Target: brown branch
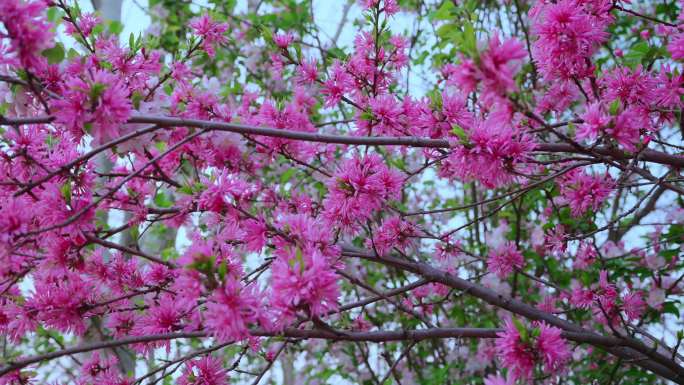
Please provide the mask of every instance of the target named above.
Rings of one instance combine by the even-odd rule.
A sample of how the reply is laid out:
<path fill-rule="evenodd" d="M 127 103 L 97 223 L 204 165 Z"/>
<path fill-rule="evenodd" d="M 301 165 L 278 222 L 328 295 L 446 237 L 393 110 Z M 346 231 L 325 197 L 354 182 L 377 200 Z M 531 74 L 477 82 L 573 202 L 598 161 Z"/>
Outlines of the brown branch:
<path fill-rule="evenodd" d="M 254 329 L 250 331 L 251 335 L 257 337 L 279 337 L 303 339 L 322 339 L 336 341 L 363 341 L 367 342 L 418 341 L 433 339 L 458 338 L 496 338 L 501 329 L 493 328 L 436 328 L 415 330 L 373 331 L 360 332 L 313 329 L 299 329 L 291 328 L 280 332 L 270 331 L 262 329 Z M 183 332 L 124 337 L 116 340 L 102 341 L 85 344 L 74 347 L 37 355 L 10 362 L 5 366 L 0 367 L 0 376 L 36 363 L 53 360 L 65 356 L 103 349 L 140 343 L 144 343 L 167 340 L 193 338 L 204 338 L 210 336 L 205 332 Z M 581 343 L 589 343 L 602 346 L 619 346 L 623 341 L 614 337 L 605 337 L 586 332 L 574 332 L 564 331 L 562 337 Z"/>
<path fill-rule="evenodd" d="M 637 212 L 629 223 L 623 227 L 616 228 L 611 232 L 609 234 L 609 239 L 615 242 L 619 240 L 630 230 L 636 225 L 640 224 L 641 220 L 649 214 L 655 209 L 657 202 L 662 195 L 666 190 L 666 188 L 662 186 L 657 186 L 659 187 L 655 190 L 646 204 Z"/>
<path fill-rule="evenodd" d="M 176 150 L 183 145 L 188 142 L 206 132 L 206 130 L 202 130 L 190 135 L 176 143 L 167 150 L 149 161 L 123 179 L 106 193 L 81 209 L 62 222 L 42 228 L 30 231 L 20 235 L 24 237 L 38 234 L 56 229 L 67 226 L 76 221 L 79 217 L 98 205 L 98 204 L 112 195 L 122 187 L 126 183 L 142 172 L 148 167 L 170 153 Z"/>
<path fill-rule="evenodd" d="M 641 14 L 637 12 L 630 9 L 627 9 L 617 5 L 615 5 L 614 8 L 624 12 L 632 15 L 636 17 L 645 19 L 653 22 L 662 24 L 671 27 L 677 27 L 677 24 L 672 23 L 647 15 Z"/>
<path fill-rule="evenodd" d="M 256 135 L 314 142 L 354 145 L 379 146 L 392 145 L 425 148 L 450 148 L 449 142 L 445 139 L 432 139 L 408 136 L 398 137 L 372 137 L 335 135 L 253 126 L 231 123 L 139 114 L 132 116 L 127 123 L 145 123 L 154 124 L 160 127 L 190 127 L 201 128 L 207 131 L 222 131 L 250 135 Z M 539 143 L 535 149 L 537 152 L 598 154 L 620 160 L 631 159 L 635 156 L 613 148 L 597 146 L 589 150 L 579 149 L 571 144 L 565 143 Z M 684 157 L 653 150 L 647 149 L 642 152 L 641 160 L 684 168 Z M 25 118 L 14 118 L 0 117 L 0 124 L 11 125 L 50 123 L 55 119 L 51 116 L 40 116 Z"/>
<path fill-rule="evenodd" d="M 140 250 L 138 250 L 115 243 L 101 239 L 90 234 L 86 234 L 85 237 L 90 242 L 95 243 L 108 248 L 119 250 L 126 253 L 133 255 L 139 256 L 143 258 L 151 261 L 157 263 L 165 265 L 170 268 L 175 268 L 176 266 L 174 263 L 160 259 L 154 256 L 147 254 Z"/>
<path fill-rule="evenodd" d="M 342 248 L 344 255 L 362 258 L 417 274 L 426 279 L 443 284 L 462 291 L 483 300 L 491 305 L 507 310 L 531 320 L 540 320 L 557 327 L 567 332 L 579 333 L 596 338 L 595 345 L 604 347 L 609 352 L 616 356 L 635 361 L 637 365 L 663 377 L 680 384 L 684 384 L 684 369 L 675 362 L 650 348 L 637 339 L 626 337 L 606 337 L 587 330 L 582 327 L 513 298 L 499 294 L 494 291 L 472 282 L 460 278 L 435 268 L 425 263 L 411 261 L 388 256 L 380 257 L 368 251 L 350 246 L 346 246 Z M 616 338 L 623 342 L 612 345 L 605 343 L 604 338 Z"/>

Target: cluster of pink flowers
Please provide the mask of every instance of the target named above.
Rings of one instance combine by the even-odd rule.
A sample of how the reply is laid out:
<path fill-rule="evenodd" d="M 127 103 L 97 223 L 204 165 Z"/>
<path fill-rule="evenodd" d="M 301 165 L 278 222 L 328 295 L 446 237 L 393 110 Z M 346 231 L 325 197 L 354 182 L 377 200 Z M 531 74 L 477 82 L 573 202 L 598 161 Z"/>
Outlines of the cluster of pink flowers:
<path fill-rule="evenodd" d="M 508 241 L 490 251 L 488 258 L 487 264 L 489 271 L 495 274 L 500 278 L 507 278 L 514 270 L 524 268 L 524 257 L 518 250 L 514 242 Z"/>
<path fill-rule="evenodd" d="M 449 157 L 443 162 L 440 171 L 440 176 L 455 178 L 467 182 L 475 179 L 490 189 L 505 185 L 517 180 L 515 173 L 523 170 L 528 153 L 535 148 L 535 143 L 531 136 L 526 133 L 512 121 L 513 117 L 508 111 L 502 108 L 491 113 L 486 119 L 476 122 L 471 129 L 465 131 L 465 137 L 453 139 L 453 149 Z"/>
<path fill-rule="evenodd" d="M 386 255 L 392 248 L 396 247 L 403 252 L 413 243 L 411 237 L 417 235 L 417 230 L 410 222 L 406 221 L 399 217 L 392 217 L 383 221 L 378 230 L 373 235 L 372 240 L 367 241 L 367 246 L 374 249 L 380 255 Z"/>
<path fill-rule="evenodd" d="M 214 46 L 227 42 L 227 37 L 223 34 L 228 30 L 229 26 L 227 23 L 220 23 L 213 20 L 211 18 L 208 14 L 203 14 L 203 15 L 192 20 L 189 25 L 202 40 L 201 43 L 202 47 L 207 54 L 212 58 L 215 54 Z"/>
<path fill-rule="evenodd" d="M 561 336 L 561 330 L 542 322 L 534 323 L 531 328 L 519 322 L 510 319 L 506 321 L 504 332 L 499 333 L 496 343 L 497 356 L 509 371 L 509 375 L 513 378 L 530 379 L 537 364 L 543 364 L 545 371 L 550 374 L 559 374 L 570 358 L 571 354 L 566 342 Z"/>
<path fill-rule="evenodd" d="M 209 331 L 221 341 L 230 342 L 244 340 L 250 337 L 248 326 L 253 325 L 259 325 L 259 321 L 265 319 L 261 317 L 262 306 L 259 293 L 254 285 L 242 286 L 239 281 L 231 277 L 225 281 L 221 287 L 217 288 L 208 300 L 207 309 L 204 313 L 205 325 Z"/>
<path fill-rule="evenodd" d="M 43 70 L 47 64 L 47 59 L 40 54 L 45 49 L 51 48 L 54 43 L 54 35 L 45 17 L 46 3 L 41 0 L 24 1 L 20 0 L 7 0 L 0 3 L 0 22 L 4 25 L 6 32 L 0 32 L 0 38 L 8 38 L 10 44 L 5 53 L 3 45 L 0 41 L 0 53 L 2 53 L 0 64 L 11 64 L 32 69 Z"/>
<path fill-rule="evenodd" d="M 465 94 L 475 91 L 481 83 L 483 101 L 488 107 L 498 102 L 505 102 L 506 95 L 517 90 L 514 78 L 520 68 L 521 60 L 527 56 L 524 46 L 518 41 L 512 38 L 502 42 L 496 32 L 489 40 L 487 49 L 480 54 L 479 60 L 464 57 L 460 58 L 462 63 L 456 66 L 450 64 L 441 70 L 445 76 L 447 85 L 461 88 Z"/>
<path fill-rule="evenodd" d="M 387 201 L 398 198 L 403 184 L 403 179 L 401 175 L 387 167 L 379 156 L 374 154 L 363 157 L 358 156 L 345 160 L 338 171 L 328 182 L 328 195 L 323 202 L 325 218 L 332 224 L 347 228 L 358 228 L 358 221 L 370 218 L 373 213 L 382 208 Z"/>
<path fill-rule="evenodd" d="M 533 57 L 543 75 L 550 80 L 555 79 L 567 80 L 574 78 L 582 78 L 592 75 L 594 68 L 591 62 L 591 57 L 597 49 L 600 44 L 607 40 L 608 35 L 605 29 L 612 20 L 610 16 L 611 2 L 602 0 L 585 2 L 574 0 L 562 0 L 554 3 L 542 1 L 538 2 L 530 12 L 534 22 L 532 32 L 537 38 L 532 47 Z M 592 8 L 592 3 L 601 3 L 596 5 Z"/>
<path fill-rule="evenodd" d="M 377 7 L 381 9 L 384 13 L 391 16 L 399 11 L 399 7 L 396 0 L 362 0 L 363 6 L 367 10 L 373 7 Z"/>
<path fill-rule="evenodd" d="M 647 304 L 640 291 L 629 291 L 622 296 L 616 286 L 608 282 L 608 271 L 602 270 L 599 275 L 599 282 L 590 288 L 586 288 L 576 283 L 569 298 L 571 304 L 580 308 L 591 309 L 594 316 L 597 321 L 606 325 L 615 326 L 621 323 L 621 314 L 625 315 L 627 321 L 632 321 L 640 319 L 647 309 Z"/>
<path fill-rule="evenodd" d="M 129 92 L 118 76 L 100 69 L 72 75 L 64 83 L 64 98 L 54 100 L 51 107 L 55 109 L 55 114 L 57 122 L 64 124 L 70 131 L 75 138 L 79 139 L 86 133 L 91 134 L 97 144 L 105 143 L 120 136 L 120 127 L 131 115 L 132 106 L 129 97 Z"/>
<path fill-rule="evenodd" d="M 297 312 L 302 311 L 308 316 L 320 318 L 337 309 L 340 292 L 336 274 L 329 260 L 318 251 L 308 250 L 302 250 L 295 248 L 287 255 L 282 255 L 276 258 L 271 268 L 271 305 L 279 313 L 278 326 L 285 327 L 294 320 Z"/>
<path fill-rule="evenodd" d="M 203 357 L 198 359 L 187 361 L 182 374 L 178 380 L 178 385 L 229 385 L 228 376 L 220 360 L 209 355 Z"/>
<path fill-rule="evenodd" d="M 108 385 L 123 384 L 127 383 L 129 379 L 121 377 L 116 356 L 100 357 L 100 352 L 94 352 L 89 359 L 84 362 L 81 368 L 81 375 L 77 383 L 79 385 L 83 385 L 95 383 Z"/>
<path fill-rule="evenodd" d="M 568 204 L 574 217 L 582 216 L 588 210 L 597 211 L 610 195 L 614 188 L 615 181 L 608 175 L 591 175 L 580 169 L 575 169 L 568 173 L 557 179 L 562 199 L 562 203 Z"/>
<path fill-rule="evenodd" d="M 315 132 L 316 128 L 311 122 L 309 116 L 308 111 L 311 106 L 306 104 L 306 100 L 302 103 L 298 103 L 296 99 L 292 103 L 288 103 L 281 109 L 277 108 L 276 104 L 270 100 L 262 104 L 257 114 L 247 122 L 259 126 L 308 132 Z M 264 137 L 259 139 L 267 146 L 259 149 L 261 151 L 273 154 L 280 152 L 291 154 L 304 161 L 309 160 L 315 152 L 315 147 L 309 143 L 282 138 L 270 137 Z"/>

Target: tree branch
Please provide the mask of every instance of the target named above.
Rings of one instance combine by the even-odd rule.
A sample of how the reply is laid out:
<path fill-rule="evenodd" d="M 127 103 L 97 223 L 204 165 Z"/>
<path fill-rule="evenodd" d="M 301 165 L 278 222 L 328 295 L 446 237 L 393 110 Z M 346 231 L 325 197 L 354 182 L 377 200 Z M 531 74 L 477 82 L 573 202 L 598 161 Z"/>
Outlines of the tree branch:
<path fill-rule="evenodd" d="M 336 135 L 326 134 L 253 126 L 231 123 L 139 114 L 131 117 L 127 123 L 145 123 L 154 124 L 160 127 L 191 127 L 200 128 L 208 131 L 220 131 L 251 135 L 256 135 L 314 142 L 354 145 L 379 146 L 392 145 L 425 148 L 450 148 L 449 141 L 445 139 L 432 139 L 406 136 L 400 137 L 372 137 Z M 641 160 L 678 167 L 684 167 L 684 157 L 653 150 L 645 149 L 641 155 Z M 561 143 L 539 143 L 534 151 L 557 153 L 579 153 L 586 154 L 588 151 L 581 151 L 571 144 Z M 37 116 L 39 117 L 17 118 L 0 117 L 0 125 L 14 125 L 48 123 L 55 119 L 51 116 Z M 635 156 L 613 148 L 597 146 L 591 149 L 592 153 L 611 157 L 618 160 L 631 159 Z"/>
<path fill-rule="evenodd" d="M 596 346 L 601 346 L 616 356 L 630 360 L 634 360 L 635 364 L 661 376 L 680 384 L 684 384 L 684 369 L 674 361 L 650 348 L 638 340 L 626 337 L 617 338 L 621 343 L 610 343 L 605 338 L 613 339 L 618 337 L 606 337 L 587 330 L 575 324 L 510 297 L 502 295 L 480 285 L 460 278 L 435 268 L 425 263 L 410 261 L 389 256 L 379 257 L 368 251 L 350 246 L 346 246 L 342 248 L 344 255 L 362 258 L 418 274 L 426 279 L 446 285 L 464 292 L 481 299 L 494 306 L 507 310 L 531 320 L 540 320 L 557 327 L 567 332 L 580 333 L 596 340 L 592 344 Z"/>
<path fill-rule="evenodd" d="M 323 339 L 335 341 L 354 341 L 377 342 L 402 341 L 419 341 L 433 339 L 456 338 L 495 338 L 503 329 L 491 328 L 437 328 L 414 330 L 378 331 L 357 332 L 316 329 L 296 329 L 292 328 L 279 332 L 260 329 L 254 329 L 250 331 L 251 335 L 257 337 L 280 337 L 304 339 Z M 20 359 L 0 368 L 0 376 L 36 363 L 53 360 L 65 356 L 108 348 L 140 343 L 189 338 L 204 338 L 210 336 L 205 332 L 198 331 L 196 332 L 183 332 L 125 337 L 117 340 L 101 341 Z M 623 341 L 614 337 L 605 337 L 585 332 L 566 332 L 561 335 L 565 338 L 582 343 L 589 343 L 602 346 L 619 346 Z"/>

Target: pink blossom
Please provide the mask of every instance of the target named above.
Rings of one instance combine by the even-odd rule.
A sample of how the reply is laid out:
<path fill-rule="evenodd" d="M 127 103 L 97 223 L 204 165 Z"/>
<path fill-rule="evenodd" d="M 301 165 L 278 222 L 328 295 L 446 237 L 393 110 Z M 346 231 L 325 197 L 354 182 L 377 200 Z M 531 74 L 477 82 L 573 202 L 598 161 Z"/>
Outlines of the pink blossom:
<path fill-rule="evenodd" d="M 212 58 L 215 54 L 214 45 L 226 43 L 228 41 L 224 34 L 229 27 L 228 23 L 220 23 L 213 20 L 211 18 L 208 14 L 203 14 L 202 16 L 197 17 L 190 21 L 189 25 L 194 31 L 198 35 L 202 38 L 202 47 L 207 54 Z"/>
<path fill-rule="evenodd" d="M 396 0 L 361 0 L 365 10 L 369 9 L 373 7 L 378 7 L 383 10 L 387 14 L 391 16 L 399 11 L 399 7 L 397 4 Z"/>
<path fill-rule="evenodd" d="M 345 93 L 346 93 L 353 89 L 354 85 L 354 80 L 347 72 L 340 62 L 336 60 L 333 64 L 330 70 L 330 74 L 327 79 L 323 84 L 321 92 L 326 95 L 325 104 L 326 107 L 332 107 L 339 103 Z"/>
<path fill-rule="evenodd" d="M 514 378 L 529 378 L 532 374 L 535 365 L 536 357 L 534 346 L 528 341 L 523 341 L 519 331 L 513 321 L 509 319 L 506 321 L 504 331 L 497 334 L 498 337 L 495 342 L 496 346 L 497 357 L 501 360 L 503 366 L 509 369 Z"/>
<path fill-rule="evenodd" d="M 34 384 L 34 374 L 30 371 L 23 371 L 20 369 L 15 370 L 11 370 L 6 374 L 0 376 L 0 385 L 30 385 Z"/>
<path fill-rule="evenodd" d="M 464 93 L 468 93 L 475 89 L 480 82 L 482 86 L 482 94 L 484 103 L 489 106 L 493 106 L 509 93 L 517 90 L 514 78 L 520 68 L 521 60 L 527 56 L 524 46 L 516 39 L 511 38 L 502 42 L 496 32 L 488 41 L 488 48 L 480 55 L 480 59 L 477 63 L 470 58 L 462 57 L 461 62 L 457 67 L 449 66 L 442 69 L 447 77 L 447 84 L 456 86 L 462 89 Z"/>
<path fill-rule="evenodd" d="M 367 246 L 374 249 L 381 255 L 386 255 L 392 248 L 396 247 L 403 252 L 413 243 L 414 243 L 411 237 L 416 234 L 416 230 L 412 223 L 406 221 L 399 217 L 393 217 L 383 221 L 379 229 L 373 234 L 372 241 L 367 241 Z"/>
<path fill-rule="evenodd" d="M 515 385 L 515 379 L 513 378 L 507 378 L 503 377 L 500 375 L 488 375 L 484 380 L 484 385 Z"/>
<path fill-rule="evenodd" d="M 71 76 L 65 82 L 64 99 L 55 99 L 50 103 L 55 112 L 56 121 L 65 125 L 78 140 L 85 133 L 90 133 L 97 144 L 102 144 L 120 136 L 119 131 L 120 127 L 131 115 L 132 106 L 129 97 L 129 93 L 122 81 L 114 74 L 101 70 L 90 71 L 92 76 Z"/>
<path fill-rule="evenodd" d="M 96 302 L 97 291 L 93 285 L 86 283 L 78 273 L 68 273 L 64 275 L 47 275 L 40 277 L 36 277 L 34 295 L 27 300 L 25 307 L 37 311 L 36 318 L 48 326 L 64 332 L 72 332 L 81 336 L 86 330 L 86 321 L 88 305 Z"/>
<path fill-rule="evenodd" d="M 223 367 L 222 363 L 219 359 L 209 355 L 203 357 L 198 359 L 186 361 L 182 374 L 178 379 L 178 385 L 229 385 L 227 372 Z"/>
<path fill-rule="evenodd" d="M 514 242 L 509 241 L 490 251 L 487 264 L 489 271 L 495 274 L 502 279 L 506 278 L 512 272 L 517 269 L 521 269 L 524 265 L 524 256 L 518 251 Z"/>
<path fill-rule="evenodd" d="M 564 201 L 569 204 L 573 217 L 580 217 L 588 210 L 597 211 L 612 192 L 614 184 L 613 179 L 608 175 L 590 175 L 579 169 L 575 169 L 558 179 L 561 195 Z"/>
<path fill-rule="evenodd" d="M 465 95 L 475 90 L 480 79 L 479 70 L 473 60 L 467 57 L 461 56 L 460 64 L 456 65 L 450 64 L 445 65 L 442 69 L 442 73 L 446 80 L 447 85 L 455 86 L 460 88 Z"/>
<path fill-rule="evenodd" d="M 282 327 L 286 327 L 293 319 L 298 310 L 304 310 L 309 316 L 318 317 L 323 317 L 330 311 L 337 309 L 340 290 L 337 281 L 337 276 L 327 259 L 316 250 L 303 250 L 298 249 L 292 250 L 288 256 L 279 256 L 273 263 L 271 270 L 271 305 L 282 314 L 278 322 Z"/>
<path fill-rule="evenodd" d="M 352 329 L 358 331 L 368 331 L 374 326 L 361 315 L 358 315 L 352 322 Z"/>
<path fill-rule="evenodd" d="M 384 95 L 372 99 L 369 103 L 370 108 L 372 112 L 372 120 L 377 121 L 377 125 L 371 127 L 376 135 L 396 135 L 396 133 L 401 127 L 401 123 L 400 118 L 403 112 L 403 108 L 393 96 L 388 95 Z"/>
<path fill-rule="evenodd" d="M 546 371 L 550 373 L 558 373 L 565 365 L 571 356 L 570 352 L 565 341 L 561 336 L 561 330 L 542 322 L 536 323 L 533 330 L 525 330 L 525 334 L 521 335 L 522 329 L 526 327 L 521 323 L 516 323 L 509 319 L 506 323 L 504 331 L 499 333 L 496 342 L 497 354 L 503 365 L 508 368 L 514 378 L 530 378 L 537 363 L 542 363 Z"/>
<path fill-rule="evenodd" d="M 657 310 L 661 310 L 664 302 L 665 302 L 667 295 L 664 289 L 657 287 L 655 287 L 650 290 L 646 301 L 649 306 Z"/>
<path fill-rule="evenodd" d="M 511 38 L 502 42 L 499 37 L 495 32 L 489 41 L 489 47 L 480 57 L 480 68 L 483 85 L 483 96 L 489 99 L 490 95 L 503 96 L 518 89 L 515 84 L 514 77 L 520 67 L 520 59 L 526 58 L 527 54 L 522 43 L 515 39 Z"/>
<path fill-rule="evenodd" d="M 254 285 L 243 287 L 235 278 L 229 277 L 221 287 L 217 288 L 207 301 L 207 309 L 204 313 L 204 322 L 208 331 L 218 339 L 223 342 L 230 342 L 243 340 L 250 337 L 248 326 L 252 324 L 258 324 L 260 304 L 259 295 Z"/>
<path fill-rule="evenodd" d="M 608 35 L 604 30 L 606 26 L 606 21 L 594 17 L 573 0 L 562 0 L 555 3 L 540 2 L 536 7 L 532 32 L 537 38 L 532 47 L 532 54 L 542 74 L 549 79 L 569 79 L 573 77 L 581 78 L 591 75 L 593 68 L 589 60 L 597 47 L 607 39 Z"/>
<path fill-rule="evenodd" d="M 657 105 L 666 108 L 677 108 L 682 106 L 681 96 L 684 95 L 684 75 L 672 70 L 669 65 L 664 65 L 661 70 L 656 79 L 656 81 L 659 86 L 655 91 L 655 95 L 657 95 Z"/>
<path fill-rule="evenodd" d="M 643 299 L 642 292 L 631 292 L 623 298 L 623 304 L 624 310 L 626 315 L 629 320 L 635 320 L 640 319 L 646 309 L 646 303 Z"/>
<path fill-rule="evenodd" d="M 46 63 L 46 59 L 40 55 L 42 51 L 53 46 L 54 36 L 51 23 L 48 23 L 45 16 L 46 2 L 41 0 L 2 0 L 0 4 L 0 21 L 7 32 L 0 34 L 3 38 L 9 38 L 10 42 L 7 53 L 2 54 L 10 57 L 3 57 L 0 62 L 10 63 L 16 58 L 22 66 L 30 68 L 42 68 Z M 2 53 L 2 43 L 0 43 L 0 53 Z"/>
<path fill-rule="evenodd" d="M 447 122 L 453 125 L 455 124 L 463 128 L 471 128 L 474 122 L 473 114 L 468 111 L 466 98 L 462 94 L 456 93 L 442 93 L 442 112 Z"/>
<path fill-rule="evenodd" d="M 185 326 L 185 319 L 189 314 L 191 304 L 185 304 L 176 300 L 169 294 L 163 294 L 158 301 L 149 300 L 149 309 L 144 316 L 139 319 L 133 330 L 133 335 L 162 334 L 183 330 Z M 153 346 L 165 346 L 168 350 L 171 342 L 165 341 L 166 342 L 150 344 Z"/>
<path fill-rule="evenodd" d="M 605 112 L 601 103 L 593 103 L 588 105 L 586 111 L 581 116 L 583 123 L 577 127 L 576 136 L 577 140 L 589 139 L 593 140 L 597 138 L 601 132 L 606 129 L 611 119 Z"/>
<path fill-rule="evenodd" d="M 110 315 L 104 325 L 112 331 L 114 336 L 118 338 L 130 335 L 134 329 L 136 322 L 138 318 L 134 312 L 130 311 L 120 312 L 115 312 Z"/>
<path fill-rule="evenodd" d="M 81 31 L 86 37 L 90 35 L 94 27 L 102 22 L 100 17 L 92 13 L 84 13 L 75 21 Z M 66 23 L 66 33 L 75 36 L 79 34 L 75 26 L 71 23 Z"/>
<path fill-rule="evenodd" d="M 521 167 L 530 151 L 534 149 L 535 145 L 532 138 L 513 124 L 512 118 L 507 111 L 497 110 L 489 115 L 486 120 L 475 123 L 471 129 L 465 131 L 465 135 L 452 145 L 453 149 L 448 159 L 442 162 L 441 176 L 456 178 L 464 181 L 477 180 L 490 189 L 508 184 L 516 180 L 515 176 L 508 171 Z"/>
<path fill-rule="evenodd" d="M 585 269 L 592 265 L 596 259 L 598 255 L 596 251 L 594 246 L 587 242 L 582 242 L 578 248 L 573 265 L 573 268 L 581 270 Z"/>
<path fill-rule="evenodd" d="M 673 59 L 678 60 L 684 59 L 684 33 L 681 33 L 674 35 L 671 41 L 667 47 Z"/>
<path fill-rule="evenodd" d="M 100 352 L 94 352 L 89 359 L 84 362 L 81 368 L 81 377 L 82 383 L 114 384 L 115 382 L 121 383 L 122 379 L 119 375 L 119 368 L 117 365 L 118 361 L 116 356 L 104 357 L 100 357 Z"/>
<path fill-rule="evenodd" d="M 567 248 L 567 241 L 568 236 L 566 235 L 564 225 L 556 225 L 555 227 L 547 232 L 545 238 L 545 246 L 548 251 L 554 256 L 559 257 L 564 254 Z"/>
<path fill-rule="evenodd" d="M 616 142 L 629 151 L 634 151 L 638 148 L 636 146 L 639 142 L 641 134 L 641 130 L 649 128 L 651 125 L 648 118 L 645 114 L 643 110 L 637 107 L 628 107 L 616 116 L 613 124 L 606 129 L 607 134 L 611 136 Z"/>
<path fill-rule="evenodd" d="M 325 209 L 324 216 L 332 224 L 337 224 L 346 228 L 353 228 L 357 226 L 356 221 L 370 218 L 374 211 L 379 210 L 386 201 L 397 198 L 403 183 L 403 178 L 395 171 L 388 168 L 379 156 L 373 154 L 365 157 L 356 157 L 345 160 L 341 167 L 328 182 L 329 194 L 323 202 Z"/>
<path fill-rule="evenodd" d="M 562 81 L 558 82 L 554 82 L 549 88 L 547 92 L 543 94 L 537 105 L 537 110 L 542 113 L 545 113 L 550 111 L 561 112 L 568 108 L 579 96 L 579 92 L 576 86 L 571 81 Z"/>
<path fill-rule="evenodd" d="M 584 309 L 590 308 L 593 303 L 594 299 L 594 294 L 591 290 L 583 288 L 579 282 L 575 281 L 572 286 L 572 291 L 570 297 L 570 303 L 574 306 Z"/>
<path fill-rule="evenodd" d="M 604 88 L 603 96 L 609 101 L 617 100 L 628 105 L 642 103 L 649 103 L 656 98 L 655 91 L 657 87 L 656 79 L 649 73 L 644 71 L 641 67 L 631 70 L 626 67 L 618 67 L 601 78 L 600 83 Z"/>
<path fill-rule="evenodd" d="M 261 105 L 258 113 L 249 122 L 255 125 L 281 129 L 309 132 L 315 132 L 316 128 L 311 122 L 307 106 L 299 104 L 294 101 L 281 106 L 276 105 L 275 101 L 268 100 Z M 260 142 L 266 145 L 266 147 L 258 147 L 259 151 L 271 154 L 275 151 L 287 153 L 298 157 L 298 159 L 306 161 L 312 156 L 315 149 L 312 144 L 301 141 L 275 137 L 259 137 Z"/>
<path fill-rule="evenodd" d="M 561 330 L 556 327 L 550 326 L 543 322 L 541 322 L 537 325 L 540 331 L 537 341 L 537 348 L 544 364 L 546 371 L 556 373 L 563 368 L 563 367 L 571 357 L 571 353 L 565 341 L 561 336 Z"/>
<path fill-rule="evenodd" d="M 276 45 L 277 46 L 282 49 L 287 49 L 290 44 L 294 41 L 294 36 L 291 32 L 287 32 L 287 33 L 273 35 L 273 41 Z"/>
<path fill-rule="evenodd" d="M 298 81 L 303 84 L 314 84 L 318 79 L 317 66 L 317 62 L 314 58 L 307 60 L 302 60 L 301 64 L 298 67 Z"/>

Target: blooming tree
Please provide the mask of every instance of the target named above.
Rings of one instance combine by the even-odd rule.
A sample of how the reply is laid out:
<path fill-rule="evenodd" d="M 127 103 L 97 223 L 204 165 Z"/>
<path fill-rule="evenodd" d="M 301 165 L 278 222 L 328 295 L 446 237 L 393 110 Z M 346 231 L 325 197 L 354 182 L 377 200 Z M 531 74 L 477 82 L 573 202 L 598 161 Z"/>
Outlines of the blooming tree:
<path fill-rule="evenodd" d="M 344 2 L 334 36 L 324 33 L 311 0 L 209 1 L 200 6 L 185 1 L 149 0 L 150 29 L 146 35 L 122 36 L 122 25 L 68 0 L 0 0 L 0 335 L 3 341 L 0 384 L 223 384 L 292 381 L 292 372 L 302 384 L 605 384 L 684 383 L 682 302 L 684 262 L 680 257 L 684 240 L 683 157 L 684 33 L 682 5 L 675 1 L 582 0 L 532 1 L 365 0 Z M 340 36 L 356 34 L 347 45 Z"/>

